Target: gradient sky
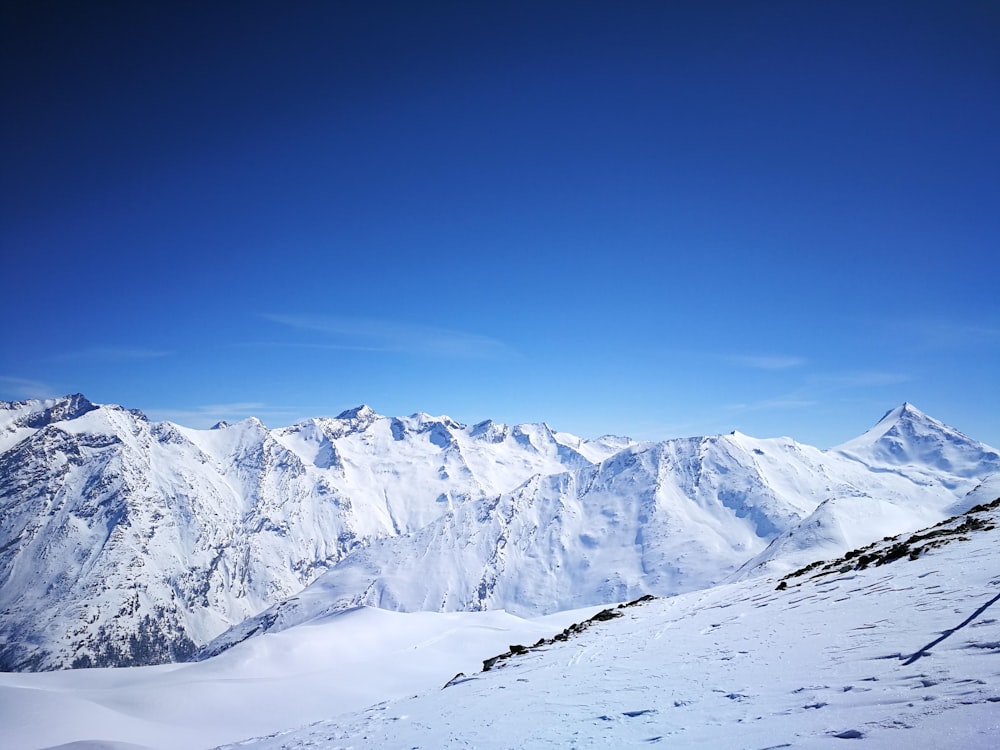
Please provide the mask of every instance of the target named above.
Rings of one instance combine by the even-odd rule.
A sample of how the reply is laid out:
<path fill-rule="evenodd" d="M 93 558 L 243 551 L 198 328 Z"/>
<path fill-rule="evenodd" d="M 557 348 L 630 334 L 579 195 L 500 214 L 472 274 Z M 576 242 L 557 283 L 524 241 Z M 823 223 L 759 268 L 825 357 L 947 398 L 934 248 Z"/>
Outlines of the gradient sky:
<path fill-rule="evenodd" d="M 367 403 L 383 414 L 445 413 L 461 421 L 541 421 L 584 436 L 614 433 L 649 439 L 740 430 L 761 437 L 787 435 L 825 448 L 860 433 L 904 399 L 982 441 L 1000 446 L 1000 9 L 996 2 L 427 2 L 51 3 L 3 3 L 0 228 L 2 259 L 0 400 L 76 393 L 196 427 L 255 414 L 271 427 Z"/>

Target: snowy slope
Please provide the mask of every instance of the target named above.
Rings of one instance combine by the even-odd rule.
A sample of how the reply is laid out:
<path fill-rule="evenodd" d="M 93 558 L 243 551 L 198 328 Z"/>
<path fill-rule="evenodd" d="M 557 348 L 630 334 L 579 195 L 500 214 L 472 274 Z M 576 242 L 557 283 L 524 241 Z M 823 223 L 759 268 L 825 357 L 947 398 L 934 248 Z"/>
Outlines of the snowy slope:
<path fill-rule="evenodd" d="M 205 748 L 258 733 L 278 734 L 237 745 L 245 750 L 416 747 L 618 747 L 662 743 L 680 747 L 770 747 L 835 748 L 860 734 L 870 748 L 993 748 L 1000 725 L 1000 673 L 994 663 L 1000 641 L 998 554 L 1000 517 L 995 506 L 943 524 L 886 562 L 907 536 L 872 546 L 864 566 L 860 554 L 786 578 L 780 591 L 774 578 L 746 581 L 621 609 L 622 617 L 597 623 L 560 643 L 551 638 L 570 623 L 591 617 L 593 610 L 562 614 L 544 621 L 521 621 L 502 612 L 402 614 L 373 609 L 352 610 L 246 642 L 211 660 L 191 664 L 0 675 L 0 713 L 5 747 L 35 749 L 88 740 L 103 750 L 126 742 L 159 750 Z M 548 643 L 480 672 L 483 661 L 520 643 L 530 647 L 541 638 Z"/>
<path fill-rule="evenodd" d="M 858 739 L 865 748 L 993 748 L 1000 733 L 1000 673 L 995 662 L 1000 649 L 1000 579 L 997 566 L 1000 518 L 995 506 L 929 532 L 915 561 L 905 556 L 863 567 L 855 556 L 842 567 L 788 578 L 777 591 L 774 579 L 756 579 L 619 610 L 623 616 L 595 625 L 565 641 L 548 643 L 441 690 L 434 690 L 236 746 L 244 750 L 296 750 L 300 748 L 383 748 L 636 747 L 662 743 L 673 747 L 836 748 Z M 900 540 L 892 540 L 868 551 L 887 557 Z"/>
<path fill-rule="evenodd" d="M 592 614 L 593 610 L 563 613 L 538 620 L 522 620 L 503 612 L 402 614 L 375 609 L 357 609 L 237 647 L 211 661 L 183 664 L 28 673 L 0 673 L 0 724 L 4 729 L 0 745 L 8 750 L 36 750 L 72 742 L 95 741 L 89 750 L 108 750 L 104 742 L 131 743 L 138 747 L 162 750 L 194 750 L 325 719 L 332 713 L 363 709 L 380 701 L 440 687 L 459 672 L 473 673 L 481 667 L 484 656 L 506 650 L 511 643 L 534 642 Z"/>
<path fill-rule="evenodd" d="M 586 466 L 619 447 L 613 441 L 591 442 L 553 432 L 545 425 L 506 426 L 490 422 L 470 427 L 422 414 L 390 420 L 363 406 L 331 419 L 315 419 L 273 431 L 254 419 L 210 430 L 192 430 L 169 423 L 149 423 L 140 413 L 113 406 L 97 406 L 79 395 L 56 400 L 0 404 L 0 506 L 0 669 L 45 669 L 70 666 L 156 663 L 182 658 L 227 628 L 296 592 L 353 550 L 376 539 L 417 530 L 450 509 L 512 489 L 532 475 Z"/>
<path fill-rule="evenodd" d="M 907 480 L 911 489 L 902 493 L 833 493 L 810 514 L 775 538 L 765 550 L 744 564 L 735 577 L 783 573 L 816 559 L 834 556 L 883 536 L 913 530 L 966 510 L 996 489 L 1000 490 L 996 472 L 1000 472 L 1000 454 L 995 450 L 970 438 L 925 414 L 911 404 L 906 403 L 887 413 L 875 426 L 859 437 L 828 451 L 830 458 L 842 457 L 891 482 L 898 478 Z M 949 497 L 949 490 L 954 502 L 944 503 L 932 499 L 935 494 L 941 499 Z"/>
<path fill-rule="evenodd" d="M 343 608 L 366 605 L 404 611 L 447 611 L 503 609 L 524 617 L 651 594 L 670 595 L 709 587 L 736 572 L 736 578 L 786 571 L 820 557 L 833 556 L 884 535 L 917 528 L 944 519 L 962 492 L 974 487 L 977 480 L 936 470 L 932 481 L 924 464 L 886 472 L 835 451 L 825 452 L 783 438 L 764 440 L 737 434 L 627 447 L 596 467 L 531 479 L 515 491 L 466 505 L 411 534 L 382 540 L 352 554 L 297 595 L 241 623 L 212 642 L 200 655 L 212 655 L 251 636 L 285 628 Z M 992 464 L 985 460 L 979 470 L 990 471 Z M 976 443 L 976 456 L 986 451 Z"/>
<path fill-rule="evenodd" d="M 988 502 L 995 498 L 1000 496 L 1000 472 L 986 477 L 948 510 L 951 515 L 957 515 L 965 512 L 970 508 L 976 505 Z"/>

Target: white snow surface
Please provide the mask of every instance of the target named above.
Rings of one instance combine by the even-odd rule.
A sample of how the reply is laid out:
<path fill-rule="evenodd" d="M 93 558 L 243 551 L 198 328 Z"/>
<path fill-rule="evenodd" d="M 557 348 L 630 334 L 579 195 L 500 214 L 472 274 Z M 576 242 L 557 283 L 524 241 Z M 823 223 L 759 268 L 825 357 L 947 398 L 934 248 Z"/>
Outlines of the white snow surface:
<path fill-rule="evenodd" d="M 971 532 L 948 545 L 876 567 L 788 579 L 787 590 L 776 590 L 774 579 L 758 578 L 624 609 L 622 618 L 598 624 L 569 640 L 546 645 L 443 689 L 376 704 L 314 725 L 231 746 L 229 750 L 298 750 L 302 748 L 586 748 L 663 746 L 693 748 L 842 748 L 857 740 L 862 748 L 995 748 L 1000 729 L 1000 587 L 998 512 L 987 514 L 993 528 Z"/>
<path fill-rule="evenodd" d="M 501 611 L 473 613 L 399 613 L 361 607 L 242 644 L 209 661 L 182 664 L 27 673 L 0 673 L 0 723 L 4 728 L 0 746 L 12 750 L 34 750 L 78 742 L 96 750 L 120 746 L 175 750 L 204 748 L 327 718 L 332 714 L 362 709 L 379 701 L 408 696 L 418 691 L 438 689 L 459 672 L 472 674 L 481 669 L 483 658 L 507 649 L 510 643 L 534 642 L 594 613 L 593 608 L 528 621 Z"/>
<path fill-rule="evenodd" d="M 859 437 L 835 447 L 830 450 L 884 471 L 895 470 L 914 476 L 923 475 L 928 482 L 941 481 L 942 475 L 960 477 L 981 477 L 984 463 L 996 465 L 999 457 L 996 450 L 978 442 L 922 412 L 911 404 L 905 403 L 886 413 L 876 425 Z"/>
<path fill-rule="evenodd" d="M 550 642 L 481 673 L 479 663 L 516 643 L 529 645 L 593 614 L 593 609 L 528 623 L 501 612 L 403 614 L 374 609 L 351 610 L 247 641 L 208 661 L 184 665 L 0 674 L 0 721 L 5 728 L 4 748 L 36 750 L 74 742 L 89 750 L 132 747 L 194 750 L 229 741 L 228 750 L 296 750 L 308 748 L 584 748 L 665 746 L 691 748 L 842 748 L 858 738 L 864 748 L 994 748 L 1000 727 L 1000 619 L 999 514 L 996 509 L 976 515 L 993 526 L 953 535 L 949 544 L 882 565 L 787 578 L 787 589 L 777 591 L 775 578 L 755 578 L 621 609 L 622 618 L 596 624 L 563 642 Z"/>

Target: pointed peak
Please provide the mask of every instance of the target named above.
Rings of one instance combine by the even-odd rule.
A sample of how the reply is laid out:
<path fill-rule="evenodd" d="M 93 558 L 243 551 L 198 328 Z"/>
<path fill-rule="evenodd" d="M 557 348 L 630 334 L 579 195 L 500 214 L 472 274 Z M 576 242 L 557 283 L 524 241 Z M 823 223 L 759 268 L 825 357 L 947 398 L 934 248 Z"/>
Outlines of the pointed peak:
<path fill-rule="evenodd" d="M 99 405 L 92 402 L 80 393 L 75 393 L 56 400 L 51 409 L 61 414 L 61 419 L 71 419 L 88 412 L 99 408 Z"/>
<path fill-rule="evenodd" d="M 341 412 L 336 419 L 347 420 L 370 421 L 379 415 L 368 405 L 363 404 L 361 405 Z"/>
<path fill-rule="evenodd" d="M 849 442 L 853 443 L 865 439 L 869 441 L 875 441 L 887 435 L 897 434 L 900 430 L 908 432 L 918 429 L 923 430 L 928 429 L 947 430 L 952 429 L 926 414 L 909 402 L 904 402 L 886 412 L 877 423 L 858 438 Z"/>
<path fill-rule="evenodd" d="M 903 402 L 902 404 L 886 412 L 878 423 L 889 422 L 894 422 L 903 419 L 929 419 L 928 415 L 926 414 L 909 402 Z"/>
<path fill-rule="evenodd" d="M 487 419 L 476 424 L 472 427 L 469 434 L 473 438 L 483 439 L 489 442 L 497 443 L 502 442 L 508 435 L 510 431 L 509 427 L 504 424 L 495 422 L 491 419 Z"/>
<path fill-rule="evenodd" d="M 222 429 L 235 429 L 239 428 L 256 432 L 267 432 L 267 427 L 260 419 L 254 416 L 250 416 L 233 423 L 225 423 L 226 426 Z"/>
<path fill-rule="evenodd" d="M 994 450 L 940 421 L 926 414 L 907 401 L 885 414 L 879 422 L 859 437 L 829 449 L 844 454 L 869 465 L 926 465 L 959 476 L 973 476 L 982 473 L 985 466 L 995 464 L 999 457 Z"/>

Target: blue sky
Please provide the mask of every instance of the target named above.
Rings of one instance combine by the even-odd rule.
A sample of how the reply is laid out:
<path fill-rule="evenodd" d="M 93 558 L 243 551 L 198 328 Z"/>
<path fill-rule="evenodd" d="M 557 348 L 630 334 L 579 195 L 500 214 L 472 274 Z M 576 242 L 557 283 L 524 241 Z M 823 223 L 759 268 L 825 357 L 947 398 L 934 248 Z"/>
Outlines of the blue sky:
<path fill-rule="evenodd" d="M 2 20 L 3 165 L 0 199 L 4 335 L 0 340 L 0 399 L 78 392 L 196 427 L 253 414 L 274 426 L 367 403 L 384 414 L 443 413 L 462 420 L 541 421 L 588 437 L 610 432 L 649 439 L 740 430 L 760 437 L 785 434 L 824 447 L 853 437 L 904 399 L 986 443 L 1000 444 L 1000 305 L 997 294 L 1000 236 L 1000 10 L 995 2 L 397 3 L 6 3 Z"/>

